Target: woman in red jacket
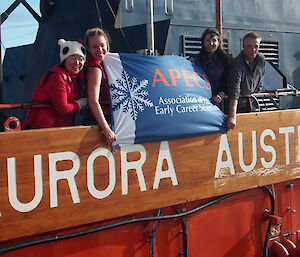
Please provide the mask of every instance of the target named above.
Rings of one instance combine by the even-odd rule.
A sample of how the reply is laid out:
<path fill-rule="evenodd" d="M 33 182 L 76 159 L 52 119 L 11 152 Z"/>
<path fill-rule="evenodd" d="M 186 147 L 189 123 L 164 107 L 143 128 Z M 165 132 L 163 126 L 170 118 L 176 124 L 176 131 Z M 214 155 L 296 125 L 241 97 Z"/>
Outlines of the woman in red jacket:
<path fill-rule="evenodd" d="M 112 145 L 114 141 L 116 141 L 116 136 L 109 126 L 106 120 L 110 120 L 110 111 L 108 90 L 108 86 L 105 74 L 101 64 L 109 50 L 109 43 L 108 38 L 104 31 L 99 28 L 94 28 L 86 31 L 86 45 L 88 52 L 86 67 L 87 91 L 89 106 L 94 117 L 100 127 L 103 131 L 108 145 Z"/>
<path fill-rule="evenodd" d="M 79 98 L 79 91 L 75 79 L 83 68 L 86 56 L 85 57 L 86 52 L 85 48 L 78 41 L 65 41 L 64 39 L 60 39 L 58 43 L 60 47 L 60 64 L 53 67 L 43 75 L 42 79 L 33 93 L 32 102 L 39 102 L 51 104 L 51 107 L 29 110 L 23 126 L 23 128 L 47 128 L 56 127 L 71 126 L 73 122 L 73 115 L 87 104 L 87 98 Z"/>

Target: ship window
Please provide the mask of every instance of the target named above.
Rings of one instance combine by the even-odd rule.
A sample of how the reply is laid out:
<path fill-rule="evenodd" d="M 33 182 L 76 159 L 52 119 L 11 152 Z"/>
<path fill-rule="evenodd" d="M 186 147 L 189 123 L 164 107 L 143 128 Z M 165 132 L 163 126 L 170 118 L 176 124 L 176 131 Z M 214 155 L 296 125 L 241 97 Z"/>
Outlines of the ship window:
<path fill-rule="evenodd" d="M 277 42 L 265 41 L 261 41 L 260 45 L 260 49 L 259 52 L 261 52 L 265 57 L 267 61 L 270 61 L 278 67 L 279 67 L 279 43 Z"/>
<path fill-rule="evenodd" d="M 182 53 L 184 57 L 188 57 L 193 54 L 197 54 L 200 52 L 202 44 L 201 36 L 197 35 L 182 35 L 183 50 Z M 223 39 L 223 47 L 227 53 L 229 48 L 228 45 L 228 39 Z"/>

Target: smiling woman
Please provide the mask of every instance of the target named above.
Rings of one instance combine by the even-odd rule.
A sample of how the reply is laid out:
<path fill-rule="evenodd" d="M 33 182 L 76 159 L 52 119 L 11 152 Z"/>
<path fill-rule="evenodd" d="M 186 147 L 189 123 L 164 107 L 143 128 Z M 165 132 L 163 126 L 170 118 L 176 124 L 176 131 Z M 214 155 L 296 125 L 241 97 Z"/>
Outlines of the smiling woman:
<path fill-rule="evenodd" d="M 115 140 L 117 139 L 115 133 L 111 129 L 109 125 L 111 113 L 110 111 L 109 102 L 108 84 L 107 82 L 105 73 L 102 66 L 103 61 L 110 49 L 109 44 L 109 40 L 108 35 L 101 29 L 97 27 L 87 30 L 85 38 L 86 38 L 86 46 L 88 51 L 86 76 L 87 82 L 87 92 L 89 104 L 93 117 L 103 131 L 108 145 L 112 145 Z M 91 123 L 96 123 L 92 119 Z"/>
<path fill-rule="evenodd" d="M 222 44 L 222 40 L 220 32 L 214 28 L 208 28 L 203 32 L 202 37 L 203 46 L 199 54 L 190 56 L 190 60 L 193 61 L 197 65 L 201 65 L 210 82 L 212 89 L 212 101 L 216 104 L 220 104 L 223 98 L 227 92 L 227 88 L 226 84 L 229 67 L 231 60 L 231 56 L 226 53 L 223 48 Z"/>
<path fill-rule="evenodd" d="M 79 98 L 79 91 L 75 81 L 75 79 L 83 68 L 85 60 L 85 48 L 78 41 L 66 41 L 63 39 L 59 39 L 58 43 L 60 46 L 60 64 L 53 67 L 47 72 L 43 76 L 39 84 L 33 93 L 32 102 L 44 102 L 53 104 L 50 108 L 35 109 L 29 110 L 23 128 L 46 128 L 68 126 L 72 125 L 74 112 L 75 113 L 87 105 L 87 98 Z"/>

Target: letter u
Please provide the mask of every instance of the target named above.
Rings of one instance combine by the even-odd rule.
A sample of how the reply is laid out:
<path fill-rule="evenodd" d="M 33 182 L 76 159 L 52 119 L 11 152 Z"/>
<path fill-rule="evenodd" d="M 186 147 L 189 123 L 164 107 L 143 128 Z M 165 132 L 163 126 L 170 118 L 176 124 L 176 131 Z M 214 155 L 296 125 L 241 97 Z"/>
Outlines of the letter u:
<path fill-rule="evenodd" d="M 252 131 L 252 161 L 250 165 L 246 165 L 244 162 L 243 153 L 243 135 L 240 131 L 238 134 L 239 153 L 239 163 L 241 168 L 246 172 L 253 170 L 257 162 L 257 152 L 256 135 L 256 131 Z"/>
<path fill-rule="evenodd" d="M 31 211 L 36 208 L 41 201 L 43 194 L 42 168 L 42 159 L 41 155 L 34 155 L 34 161 L 35 193 L 34 197 L 31 202 L 26 203 L 22 203 L 18 200 L 17 193 L 16 170 L 16 161 L 15 157 L 8 158 L 7 161 L 8 185 L 8 191 L 9 201 L 13 208 L 18 211 L 21 212 L 27 212 Z"/>

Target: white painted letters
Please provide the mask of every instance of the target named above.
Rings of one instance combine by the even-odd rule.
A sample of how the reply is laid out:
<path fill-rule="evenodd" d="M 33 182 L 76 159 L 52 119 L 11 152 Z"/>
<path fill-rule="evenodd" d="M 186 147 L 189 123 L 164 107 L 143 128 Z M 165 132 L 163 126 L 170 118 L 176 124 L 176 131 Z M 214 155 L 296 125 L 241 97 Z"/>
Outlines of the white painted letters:
<path fill-rule="evenodd" d="M 260 137 L 260 144 L 262 149 L 266 152 L 270 152 L 272 156 L 271 160 L 268 163 L 263 156 L 261 159 L 261 164 L 266 168 L 270 168 L 275 164 L 276 160 L 276 152 L 273 146 L 267 145 L 265 144 L 264 140 L 266 136 L 271 136 L 272 140 L 275 140 L 276 138 L 275 132 L 270 129 L 267 129 L 263 131 Z"/>
<path fill-rule="evenodd" d="M 222 134 L 221 137 L 220 141 L 218 154 L 216 167 L 215 172 L 215 178 L 218 178 L 220 175 L 220 170 L 224 168 L 229 168 L 230 170 L 231 175 L 235 175 L 235 171 L 231 154 L 230 149 L 228 142 L 227 134 Z M 227 160 L 225 161 L 222 160 L 223 152 L 225 152 L 227 156 Z"/>
<path fill-rule="evenodd" d="M 285 127 L 279 128 L 279 134 L 285 134 L 285 144 L 286 160 L 286 165 L 289 165 L 290 163 L 290 157 L 289 140 L 289 133 L 294 133 L 294 127 L 292 126 L 288 127 Z"/>
<path fill-rule="evenodd" d="M 170 151 L 168 142 L 166 141 L 162 141 L 160 145 L 160 149 L 158 157 L 158 159 L 156 167 L 156 171 L 153 185 L 153 189 L 157 189 L 159 185 L 160 180 L 164 178 L 171 178 L 171 179 L 173 186 L 178 184 L 178 183 L 173 162 Z M 163 171 L 163 162 L 165 159 L 168 165 L 168 170 Z"/>
<path fill-rule="evenodd" d="M 135 144 L 131 145 L 121 146 L 121 171 L 122 191 L 122 195 L 124 195 L 128 194 L 128 171 L 131 170 L 136 170 L 137 175 L 140 188 L 141 191 L 147 191 L 144 177 L 142 169 L 143 164 L 145 163 L 146 157 L 146 150 L 143 145 L 138 144 Z M 139 160 L 135 161 L 128 162 L 127 157 L 127 153 L 129 153 L 130 152 L 140 152 L 141 157 Z"/>
<path fill-rule="evenodd" d="M 49 165 L 49 200 L 49 204 L 51 208 L 58 207 L 58 194 L 63 193 L 58 191 L 58 184 L 60 180 L 64 180 L 67 184 L 72 199 L 72 203 L 80 203 L 80 197 L 75 178 L 80 169 L 80 178 L 86 175 L 87 187 L 89 197 L 97 200 L 101 200 L 107 198 L 112 194 L 116 187 L 122 192 L 122 195 L 128 195 L 128 187 L 142 192 L 147 190 L 143 168 L 151 166 L 145 165 L 147 156 L 146 148 L 140 144 L 133 144 L 120 147 L 120 158 L 115 156 L 108 148 L 99 148 L 94 150 L 90 155 L 84 154 L 82 160 L 87 161 L 81 168 L 80 158 L 76 153 L 69 151 L 63 152 L 49 153 L 48 157 Z M 204 167 L 211 167 L 216 163 L 214 178 L 220 178 L 224 174 L 235 175 L 236 171 L 241 172 L 259 171 L 259 175 L 266 169 L 272 169 L 276 163 L 278 157 L 280 164 L 287 165 L 294 164 L 295 160 L 300 163 L 300 125 L 298 126 L 289 126 L 277 128 L 276 130 L 268 129 L 263 130 L 259 136 L 258 132 L 262 130 L 255 130 L 251 131 L 251 144 L 249 129 L 245 132 L 232 132 L 218 136 L 219 140 L 217 159 L 213 156 L 208 160 L 209 164 Z M 16 168 L 16 163 L 18 160 L 14 157 L 7 158 L 7 168 L 8 182 L 7 187 L 9 205 L 19 212 L 29 212 L 38 207 L 42 200 L 43 196 L 42 161 L 42 155 L 34 155 L 34 195 L 32 199 L 29 194 L 31 201 L 24 203 L 20 201 L 20 192 L 18 197 L 18 191 L 24 190 L 24 185 L 17 185 L 18 179 Z M 151 162 L 157 160 L 157 163 L 151 164 L 152 170 L 145 173 L 146 177 L 155 178 L 148 185 L 153 182 L 152 190 L 157 190 L 161 184 L 161 180 L 165 179 L 170 187 L 179 185 L 173 161 L 170 147 L 168 141 L 161 141 L 160 148 L 150 152 L 157 154 L 154 158 L 150 158 Z M 106 178 L 103 182 L 104 188 L 98 189 L 96 187 L 99 172 Z M 59 162 L 71 162 L 71 168 L 60 168 Z M 231 142 L 231 147 L 239 147 L 231 153 L 228 137 L 227 136 L 235 136 Z M 98 167 L 105 167 L 104 170 L 98 170 L 96 163 L 101 159 L 105 164 Z M 136 177 L 129 186 L 129 172 L 133 172 Z M 285 153 L 280 157 L 280 151 L 285 145 Z M 205 146 L 200 145 L 199 151 L 206 151 Z M 134 156 L 141 156 L 137 159 L 130 159 L 131 154 Z M 121 185 L 117 185 L 118 177 L 120 175 Z M 194 161 L 200 163 L 193 154 Z M 246 159 L 246 153 L 251 156 Z M 82 202 L 87 199 L 82 196 Z M 185 155 L 185 159 L 190 157 Z M 296 155 L 293 159 L 292 154 Z M 3 209 L 2 216 L 4 216 Z"/>
<path fill-rule="evenodd" d="M 75 180 L 75 176 L 77 173 L 79 169 L 80 165 L 80 160 L 77 154 L 76 154 L 72 152 L 60 152 L 56 153 L 50 153 L 49 156 L 49 172 L 50 194 L 50 207 L 56 207 L 58 206 L 57 187 L 57 183 L 59 180 L 66 179 L 68 182 L 73 202 L 74 203 L 78 203 L 81 201 L 80 200 L 77 187 Z M 73 166 L 70 170 L 58 171 L 57 171 L 56 167 L 56 163 L 59 161 L 65 161 L 68 160 L 73 162 Z"/>
<path fill-rule="evenodd" d="M 34 167 L 35 189 L 35 195 L 32 201 L 31 201 L 27 203 L 22 203 L 18 200 L 17 193 L 16 167 L 16 161 L 15 157 L 8 158 L 7 161 L 8 186 L 8 191 L 9 201 L 12 207 L 16 210 L 20 212 L 28 212 L 32 210 L 37 207 L 41 200 L 43 195 L 43 191 L 42 168 L 42 159 L 41 155 L 34 155 Z"/>
<path fill-rule="evenodd" d="M 250 165 L 246 165 L 244 162 L 243 145 L 243 135 L 240 131 L 238 134 L 239 156 L 239 164 L 243 171 L 248 172 L 254 169 L 255 166 L 257 162 L 257 152 L 256 135 L 256 131 L 252 131 L 252 161 Z"/>
<path fill-rule="evenodd" d="M 111 194 L 115 186 L 116 182 L 115 160 L 113 155 L 112 154 L 108 149 L 104 148 L 99 148 L 95 150 L 90 154 L 90 155 L 87 162 L 87 183 L 88 189 L 91 195 L 97 199 L 101 199 L 105 198 Z M 101 191 L 97 190 L 94 184 L 94 163 L 95 159 L 100 156 L 102 156 L 106 157 L 109 163 L 109 183 L 106 189 Z"/>

